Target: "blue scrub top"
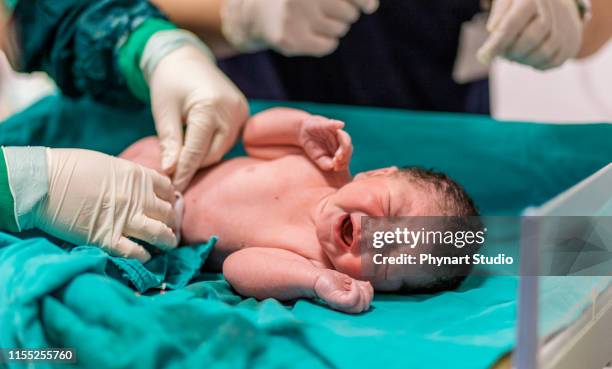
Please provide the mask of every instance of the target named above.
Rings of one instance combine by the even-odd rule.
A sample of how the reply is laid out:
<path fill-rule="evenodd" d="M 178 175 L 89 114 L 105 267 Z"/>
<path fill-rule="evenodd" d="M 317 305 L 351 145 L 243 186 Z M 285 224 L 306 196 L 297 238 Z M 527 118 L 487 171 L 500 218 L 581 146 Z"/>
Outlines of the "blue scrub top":
<path fill-rule="evenodd" d="M 402 108 L 416 110 L 462 112 L 489 114 L 489 100 L 488 81 L 484 80 L 462 85 L 454 82 L 452 78 L 462 24 L 481 11 L 479 0 L 381 0 L 380 8 L 375 14 L 362 17 L 341 41 L 339 48 L 332 54 L 323 58 L 301 57 L 288 58 L 270 51 L 255 54 L 238 56 L 221 62 L 221 67 L 238 84 L 248 97 L 262 99 L 311 101 L 315 102 Z"/>

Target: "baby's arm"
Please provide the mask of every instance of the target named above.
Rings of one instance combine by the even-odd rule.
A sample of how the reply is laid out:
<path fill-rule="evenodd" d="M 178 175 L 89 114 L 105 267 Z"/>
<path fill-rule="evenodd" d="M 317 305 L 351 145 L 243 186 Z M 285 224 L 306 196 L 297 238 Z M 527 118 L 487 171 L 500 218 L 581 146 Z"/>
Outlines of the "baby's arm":
<path fill-rule="evenodd" d="M 336 271 L 317 267 L 304 257 L 283 249 L 263 248 L 246 248 L 232 254 L 225 260 L 223 267 L 223 273 L 232 286 L 241 294 L 259 299 L 274 298 L 281 300 L 290 300 L 300 298 L 320 298 L 328 303 L 332 308 L 349 313 L 358 313 L 368 310 L 373 296 L 373 289 L 368 282 L 359 281 Z"/>
<path fill-rule="evenodd" d="M 309 113 L 295 109 L 285 108 L 273 108 L 257 114 L 250 119 L 245 125 L 243 136 L 244 145 L 247 152 L 250 156 L 266 159 L 275 159 L 286 155 L 302 153 L 298 140 L 303 121 L 311 116 Z"/>
<path fill-rule="evenodd" d="M 243 138 L 246 151 L 250 156 L 270 160 L 293 154 L 305 154 L 323 170 L 327 171 L 332 170 L 339 171 L 347 169 L 352 153 L 352 146 L 350 137 L 343 129 L 345 124 L 339 121 L 312 115 L 306 112 L 294 109 L 284 108 L 276 108 L 265 111 L 254 116 L 246 123 Z"/>

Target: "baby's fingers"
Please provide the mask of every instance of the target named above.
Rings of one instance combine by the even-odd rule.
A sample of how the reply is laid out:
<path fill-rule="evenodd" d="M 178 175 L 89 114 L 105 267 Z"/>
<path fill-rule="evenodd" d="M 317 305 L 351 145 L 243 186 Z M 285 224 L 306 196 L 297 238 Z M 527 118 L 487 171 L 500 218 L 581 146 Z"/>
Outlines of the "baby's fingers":
<path fill-rule="evenodd" d="M 347 300 L 347 303 L 344 311 L 355 314 L 360 313 L 369 309 L 369 305 L 372 297 L 369 297 L 365 287 L 360 281 L 355 280 L 351 280 L 351 290 Z"/>
<path fill-rule="evenodd" d="M 343 283 L 341 290 L 336 292 L 332 298 L 328 301 L 329 305 L 334 309 L 348 313 L 357 313 L 361 311 L 361 294 L 360 289 L 354 280 L 350 279 L 349 278 L 349 282 Z"/>
<path fill-rule="evenodd" d="M 340 128 L 337 132 L 337 136 L 339 147 L 342 148 L 347 149 L 352 148 L 352 141 L 350 135 L 345 131 L 341 129 Z"/>
<path fill-rule="evenodd" d="M 358 292 L 359 296 L 354 305 L 347 311 L 351 313 L 360 313 L 369 310 L 373 295 L 373 290 L 369 282 L 359 281 L 354 280 L 354 289 Z"/>
<path fill-rule="evenodd" d="M 307 118 L 303 121 L 307 128 L 313 128 L 331 130 L 331 131 L 336 130 L 343 129 L 345 124 L 341 121 L 327 118 L 320 116 L 311 116 Z"/>
<path fill-rule="evenodd" d="M 330 129 L 337 130 L 341 130 L 345 127 L 345 123 L 342 121 L 331 119 L 329 119 L 325 118 L 326 122 L 326 124 Z"/>
<path fill-rule="evenodd" d="M 330 171 L 334 169 L 334 159 L 328 156 L 321 156 L 315 160 L 315 162 L 320 169 L 324 171 Z"/>
<path fill-rule="evenodd" d="M 338 130 L 337 132 L 338 148 L 334 156 L 334 168 L 336 171 L 343 170 L 347 168 L 351 157 L 352 156 L 353 148 L 350 135 L 346 132 L 342 130 Z"/>
<path fill-rule="evenodd" d="M 359 286 L 362 293 L 362 298 L 364 302 L 364 307 L 363 311 L 365 311 L 369 310 L 370 306 L 373 296 L 373 289 L 370 283 L 368 282 L 359 281 Z"/>

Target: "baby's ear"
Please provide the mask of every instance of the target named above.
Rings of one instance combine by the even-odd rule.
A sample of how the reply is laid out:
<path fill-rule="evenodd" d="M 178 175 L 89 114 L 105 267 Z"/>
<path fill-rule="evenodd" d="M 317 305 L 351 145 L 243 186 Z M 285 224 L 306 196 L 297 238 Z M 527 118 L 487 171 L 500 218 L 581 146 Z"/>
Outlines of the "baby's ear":
<path fill-rule="evenodd" d="M 397 166 L 392 166 L 390 167 L 377 169 L 359 173 L 353 179 L 358 180 L 366 178 L 371 176 L 386 175 L 387 175 L 398 172 L 399 170 Z"/>

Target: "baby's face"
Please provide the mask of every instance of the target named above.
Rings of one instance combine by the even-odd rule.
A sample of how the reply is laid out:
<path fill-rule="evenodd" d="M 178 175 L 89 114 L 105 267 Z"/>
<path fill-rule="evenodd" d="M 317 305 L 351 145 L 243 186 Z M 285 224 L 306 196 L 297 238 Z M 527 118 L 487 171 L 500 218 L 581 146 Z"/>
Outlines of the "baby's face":
<path fill-rule="evenodd" d="M 361 235 L 361 216 L 390 217 L 416 215 L 426 215 L 433 208 L 430 197 L 426 195 L 422 189 L 408 181 L 391 174 L 398 170 L 394 167 L 367 172 L 358 174 L 352 182 L 344 186 L 328 198 L 317 220 L 317 235 L 322 247 L 338 271 L 345 273 L 355 278 L 359 278 L 361 274 L 361 252 L 358 247 Z"/>

